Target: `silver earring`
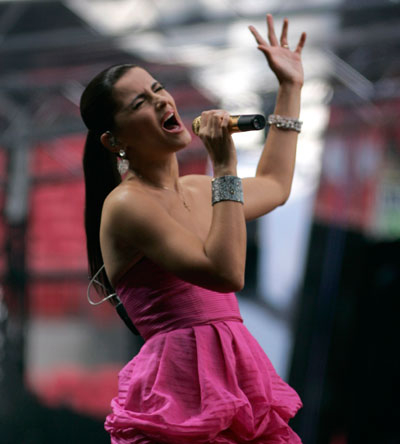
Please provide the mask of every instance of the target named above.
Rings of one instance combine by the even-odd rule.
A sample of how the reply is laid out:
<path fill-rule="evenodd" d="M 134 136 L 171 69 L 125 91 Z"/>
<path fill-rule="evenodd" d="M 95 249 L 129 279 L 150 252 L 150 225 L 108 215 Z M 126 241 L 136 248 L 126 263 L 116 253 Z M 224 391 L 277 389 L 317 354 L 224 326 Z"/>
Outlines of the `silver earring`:
<path fill-rule="evenodd" d="M 128 171 L 129 167 L 129 162 L 127 158 L 126 157 L 126 152 L 122 149 L 119 150 L 118 159 L 118 170 L 121 176 L 123 175 Z"/>

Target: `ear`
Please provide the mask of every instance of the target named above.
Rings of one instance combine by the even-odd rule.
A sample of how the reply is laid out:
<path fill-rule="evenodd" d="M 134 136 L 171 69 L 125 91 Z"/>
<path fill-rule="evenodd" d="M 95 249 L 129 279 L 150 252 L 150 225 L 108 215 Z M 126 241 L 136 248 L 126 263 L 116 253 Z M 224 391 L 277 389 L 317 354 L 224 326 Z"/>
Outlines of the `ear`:
<path fill-rule="evenodd" d="M 112 152 L 116 153 L 119 152 L 120 148 L 119 144 L 115 137 L 110 131 L 106 131 L 100 136 L 100 140 L 103 146 Z"/>

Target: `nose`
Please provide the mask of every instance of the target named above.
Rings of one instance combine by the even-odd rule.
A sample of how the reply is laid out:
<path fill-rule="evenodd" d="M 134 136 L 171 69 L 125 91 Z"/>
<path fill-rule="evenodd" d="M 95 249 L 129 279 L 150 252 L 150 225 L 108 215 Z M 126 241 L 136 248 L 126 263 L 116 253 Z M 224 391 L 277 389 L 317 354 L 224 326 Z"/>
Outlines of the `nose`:
<path fill-rule="evenodd" d="M 166 106 L 167 102 L 165 97 L 157 92 L 153 92 L 153 101 L 157 110 L 159 110 Z"/>
<path fill-rule="evenodd" d="M 167 102 L 166 102 L 165 98 L 161 97 L 156 97 L 155 100 L 155 106 L 157 110 L 159 110 L 165 107 Z"/>

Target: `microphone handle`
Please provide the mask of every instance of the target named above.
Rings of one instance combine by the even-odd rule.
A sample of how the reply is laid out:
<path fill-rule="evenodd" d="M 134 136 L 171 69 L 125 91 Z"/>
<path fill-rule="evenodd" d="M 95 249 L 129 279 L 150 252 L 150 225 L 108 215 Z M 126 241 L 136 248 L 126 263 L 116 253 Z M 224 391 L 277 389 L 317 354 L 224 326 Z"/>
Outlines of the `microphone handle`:
<path fill-rule="evenodd" d="M 241 132 L 255 130 L 260 130 L 264 128 L 266 124 L 266 120 L 264 116 L 259 114 L 252 114 L 248 115 L 234 115 L 230 116 L 229 128 L 232 133 L 237 132 Z M 201 116 L 198 116 L 193 120 L 192 127 L 194 134 L 198 135 L 200 128 L 200 124 Z"/>

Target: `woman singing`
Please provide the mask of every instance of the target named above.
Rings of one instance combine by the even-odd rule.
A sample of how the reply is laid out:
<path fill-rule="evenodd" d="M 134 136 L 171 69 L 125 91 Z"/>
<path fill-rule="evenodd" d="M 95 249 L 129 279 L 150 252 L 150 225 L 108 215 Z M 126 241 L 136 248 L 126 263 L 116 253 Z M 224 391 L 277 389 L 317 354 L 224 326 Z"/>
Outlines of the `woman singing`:
<path fill-rule="evenodd" d="M 303 82 L 301 52 L 306 39 L 303 33 L 295 50 L 290 50 L 287 43 L 288 21 L 284 21 L 280 41 L 276 38 L 272 17 L 267 15 L 269 44 L 251 25 L 250 29 L 280 84 L 274 116 L 270 118 L 271 128 L 258 164 L 256 178 L 237 178 L 237 157 L 229 126 L 229 114 L 221 109 L 202 112 L 199 136 L 207 149 L 213 165 L 213 177 L 194 175 L 179 177 L 176 152 L 189 144 L 191 136 L 181 120 L 173 98 L 150 73 L 135 65 L 118 65 L 103 71 L 90 82 L 81 99 L 82 118 L 89 130 L 84 155 L 86 190 L 85 218 L 89 261 L 92 276 L 104 265 L 103 283 L 110 293 L 115 290 L 145 342 L 138 355 L 121 370 L 119 377 L 119 394 L 112 402 L 112 412 L 104 423 L 113 444 L 198 443 L 300 443 L 300 439 L 287 424 L 301 406 L 300 398 L 276 373 L 267 356 L 243 324 L 234 292 L 243 288 L 246 250 L 246 221 L 266 214 L 288 199 L 292 182 L 299 122 L 300 94 Z M 121 180 L 117 171 L 117 157 L 122 167 L 129 167 Z"/>

